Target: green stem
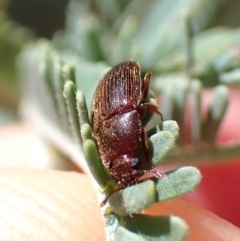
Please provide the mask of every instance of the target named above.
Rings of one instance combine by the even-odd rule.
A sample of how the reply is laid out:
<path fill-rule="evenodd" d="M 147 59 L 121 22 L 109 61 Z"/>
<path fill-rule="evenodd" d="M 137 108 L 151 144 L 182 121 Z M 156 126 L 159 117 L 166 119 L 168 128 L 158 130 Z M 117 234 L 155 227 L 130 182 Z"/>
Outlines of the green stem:
<path fill-rule="evenodd" d="M 176 148 L 173 153 L 168 156 L 165 160 L 165 163 L 172 164 L 181 164 L 187 165 L 192 164 L 190 165 L 209 164 L 228 163 L 229 163 L 229 160 L 235 160 L 239 159 L 240 153 L 240 145 L 238 144 L 232 145 L 234 144 L 230 145 L 220 146 L 212 146 L 186 147 Z"/>

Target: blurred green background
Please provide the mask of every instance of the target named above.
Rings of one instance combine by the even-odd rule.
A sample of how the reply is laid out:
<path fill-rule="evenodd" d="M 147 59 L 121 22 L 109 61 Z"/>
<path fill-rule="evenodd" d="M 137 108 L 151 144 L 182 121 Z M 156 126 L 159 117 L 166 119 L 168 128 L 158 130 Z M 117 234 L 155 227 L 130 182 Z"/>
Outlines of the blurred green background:
<path fill-rule="evenodd" d="M 65 11 L 68 1 L 66 0 L 12 0 L 11 1 L 5 0 L 1 0 L 0 3 L 0 124 L 16 120 L 17 116 L 17 110 L 20 96 L 19 95 L 19 87 L 17 80 L 15 64 L 16 57 L 24 45 L 29 41 L 33 41 L 37 38 L 51 38 L 56 30 L 64 29 L 65 15 Z"/>
<path fill-rule="evenodd" d="M 1 0 L 0 5 L 0 111 L 0 123 L 4 123 L 13 119 L 17 112 L 17 107 L 19 100 L 19 93 L 15 68 L 15 58 L 25 43 L 42 37 L 51 39 L 56 31 L 64 29 L 65 25 L 66 12 L 66 8 L 69 2 L 68 0 Z M 223 1 L 222 6 L 218 8 L 217 12 L 212 17 L 211 21 L 208 23 L 207 28 L 212 28 L 218 26 L 239 27 L 240 23 L 239 13 L 240 5 L 240 1 L 236 0 Z M 92 0 L 87 3 L 90 5 L 97 11 L 99 1 Z M 132 2 L 130 1 L 122 1 L 122 6 L 126 6 L 126 2 Z M 175 1 L 176 4 L 179 1 Z"/>

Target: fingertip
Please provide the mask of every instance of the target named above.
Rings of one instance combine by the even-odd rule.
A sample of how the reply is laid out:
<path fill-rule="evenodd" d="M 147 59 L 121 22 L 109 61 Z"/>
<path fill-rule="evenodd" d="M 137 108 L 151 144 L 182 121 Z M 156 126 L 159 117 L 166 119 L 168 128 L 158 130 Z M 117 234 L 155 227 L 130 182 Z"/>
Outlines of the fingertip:
<path fill-rule="evenodd" d="M 207 210 L 195 205 L 191 203 L 178 198 L 173 200 L 162 202 L 154 205 L 145 211 L 145 213 L 153 215 L 173 215 L 181 217 L 189 226 L 189 235 L 187 241 L 204 241 L 208 240 L 215 241 L 228 241 L 230 240 L 235 241 L 239 240 L 240 235 L 240 231 L 237 227 Z"/>
<path fill-rule="evenodd" d="M 58 241 L 71 240 L 104 240 L 104 231 L 103 222 L 101 217 L 99 205 L 96 199 L 95 192 L 89 179 L 86 175 L 49 170 L 44 171 L 27 169 L 23 170 L 17 169 L 5 169 L 0 172 L 0 203 L 1 227 L 4 227 L 4 232 L 0 232 L 0 240 L 54 240 Z"/>

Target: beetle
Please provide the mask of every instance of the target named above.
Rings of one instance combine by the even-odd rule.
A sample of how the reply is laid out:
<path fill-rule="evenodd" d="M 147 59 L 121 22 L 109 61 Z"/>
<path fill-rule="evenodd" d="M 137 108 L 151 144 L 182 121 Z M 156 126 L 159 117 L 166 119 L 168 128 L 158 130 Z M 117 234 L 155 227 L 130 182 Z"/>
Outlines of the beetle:
<path fill-rule="evenodd" d="M 139 66 L 135 61 L 128 61 L 119 64 L 108 71 L 101 80 L 95 92 L 93 99 L 91 108 L 92 114 L 92 130 L 93 134 L 101 161 L 104 166 L 109 172 L 112 177 L 117 183 L 116 191 L 133 185 L 140 182 L 143 174 L 150 172 L 160 178 L 163 174 L 160 172 L 152 169 L 151 160 L 149 153 L 149 140 L 144 125 L 143 121 L 146 117 L 147 113 L 155 114 L 159 115 L 162 121 L 162 114 L 159 112 L 158 107 L 155 103 L 151 102 L 148 95 L 151 78 L 151 74 L 147 73 L 142 81 Z M 148 166 L 144 170 L 140 166 Z M 101 206 L 105 204 L 105 199 Z M 110 194 L 107 198 L 112 195 Z"/>

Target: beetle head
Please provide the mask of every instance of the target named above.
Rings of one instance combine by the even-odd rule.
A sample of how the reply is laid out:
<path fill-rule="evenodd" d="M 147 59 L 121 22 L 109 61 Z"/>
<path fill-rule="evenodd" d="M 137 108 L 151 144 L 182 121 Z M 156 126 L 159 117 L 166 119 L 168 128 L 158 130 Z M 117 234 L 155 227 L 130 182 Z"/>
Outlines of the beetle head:
<path fill-rule="evenodd" d="M 137 158 L 130 158 L 126 156 L 123 156 L 119 158 L 115 159 L 111 168 L 111 173 L 114 178 L 117 182 L 122 184 L 125 188 L 126 187 L 130 186 L 138 182 L 139 172 L 139 171 L 135 169 L 138 165 L 139 163 L 139 159 Z"/>

